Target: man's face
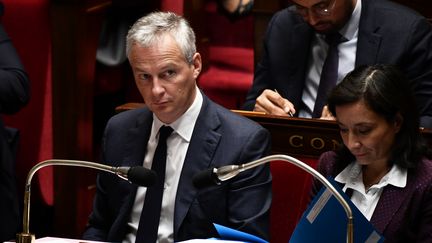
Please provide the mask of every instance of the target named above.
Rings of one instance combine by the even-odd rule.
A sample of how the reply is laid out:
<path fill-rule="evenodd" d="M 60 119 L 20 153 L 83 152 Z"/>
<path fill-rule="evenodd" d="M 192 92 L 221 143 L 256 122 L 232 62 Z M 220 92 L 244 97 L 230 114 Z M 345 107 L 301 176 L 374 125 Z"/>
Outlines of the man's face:
<path fill-rule="evenodd" d="M 357 0 L 292 0 L 292 1 L 296 8 L 296 11 L 316 32 L 324 34 L 336 31 L 342 28 L 346 23 L 349 19 L 351 15 Z"/>
<path fill-rule="evenodd" d="M 133 72 L 136 84 L 148 108 L 163 122 L 168 124 L 173 122 L 181 116 L 190 106 L 193 102 L 196 94 L 196 81 L 201 69 L 201 58 L 198 52 L 193 55 L 193 63 L 191 64 L 186 61 L 176 42 L 171 36 L 167 34 L 158 41 L 149 47 L 143 47 L 138 44 L 134 44 L 131 48 L 129 59 Z"/>

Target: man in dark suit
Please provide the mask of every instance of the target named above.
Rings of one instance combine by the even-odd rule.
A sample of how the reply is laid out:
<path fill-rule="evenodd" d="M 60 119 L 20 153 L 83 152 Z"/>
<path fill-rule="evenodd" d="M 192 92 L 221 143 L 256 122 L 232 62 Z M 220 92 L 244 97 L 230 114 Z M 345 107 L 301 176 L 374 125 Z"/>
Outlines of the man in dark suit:
<path fill-rule="evenodd" d="M 386 0 L 293 0 L 293 5 L 275 14 L 268 26 L 264 41 L 263 58 L 256 68 L 253 85 L 248 94 L 244 107 L 248 110 L 262 111 L 269 114 L 284 115 L 291 113 L 300 117 L 320 117 L 320 113 L 313 115 L 323 66 L 329 47 L 324 37 L 335 32 L 343 36 L 343 42 L 338 45 L 338 53 L 339 63 L 336 80 L 340 81 L 346 74 L 357 66 L 381 63 L 397 65 L 411 81 L 411 87 L 415 93 L 421 116 L 421 126 L 432 127 L 432 28 L 425 18 L 405 7 Z M 324 116 L 329 115 L 324 108 Z"/>
<path fill-rule="evenodd" d="M 20 224 L 19 202 L 17 193 L 15 163 L 15 154 L 17 147 L 18 131 L 13 128 L 5 127 L 0 117 L 0 242 L 8 241 L 15 238 L 15 235 L 18 231 Z M 5 114 L 12 114 L 17 112 L 28 103 L 30 96 L 30 82 L 18 55 L 10 39 L 6 33 L 2 25 L 0 25 L 0 113 Z M 0 1 L 0 18 L 3 14 L 3 5 Z"/>
<path fill-rule="evenodd" d="M 217 236 L 213 222 L 269 239 L 269 211 L 271 203 L 271 176 L 268 165 L 243 172 L 236 177 L 218 186 L 195 188 L 192 182 L 195 175 L 209 168 L 242 163 L 260 158 L 269 151 L 269 132 L 252 121 L 231 112 L 209 100 L 197 87 L 196 80 L 201 70 L 201 58 L 195 47 L 195 36 L 191 28 L 183 18 L 172 13 L 155 12 L 139 19 L 129 31 L 127 38 L 127 54 L 133 71 L 136 84 L 146 104 L 146 108 L 127 111 L 119 114 L 110 119 L 105 130 L 103 146 L 103 161 L 113 166 L 131 166 L 142 165 L 148 168 L 154 168 L 162 132 L 158 129 L 167 125 L 174 130 L 166 141 L 167 151 L 163 198 L 155 232 L 158 242 L 170 242 L 198 238 L 208 238 Z M 83 238 L 91 240 L 134 242 L 150 238 L 149 234 L 142 236 L 140 232 L 148 218 L 142 216 L 146 211 L 148 196 L 152 188 L 140 188 L 106 174 L 99 174 L 93 211 L 90 216 L 88 226 Z"/>

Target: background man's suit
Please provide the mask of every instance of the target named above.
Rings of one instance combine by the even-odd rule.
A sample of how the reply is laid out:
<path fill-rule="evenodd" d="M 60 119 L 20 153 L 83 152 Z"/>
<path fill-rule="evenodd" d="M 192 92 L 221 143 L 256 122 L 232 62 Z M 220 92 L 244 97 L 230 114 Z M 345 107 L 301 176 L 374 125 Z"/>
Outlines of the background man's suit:
<path fill-rule="evenodd" d="M 18 198 L 17 193 L 15 155 L 18 145 L 18 130 L 13 128 L 5 127 L 0 116 L 0 242 L 15 239 L 15 235 L 20 227 L 21 217 L 19 206 L 21 202 Z M 10 39 L 0 23 L 0 114 L 12 114 L 17 112 L 28 103 L 30 96 L 30 82 L 17 53 Z M 3 14 L 3 5 L 0 1 L 0 18 Z"/>
<path fill-rule="evenodd" d="M 218 223 L 260 236 L 268 239 L 269 219 L 269 211 L 271 203 L 271 175 L 268 166 L 244 172 L 225 184 L 198 190 L 192 185 L 192 178 L 201 171 L 211 167 L 217 167 L 228 164 L 247 162 L 261 157 L 269 151 L 270 136 L 268 131 L 251 121 L 237 115 L 216 104 L 203 95 L 204 101 L 194 129 L 185 160 L 177 192 L 174 215 L 174 240 L 177 241 L 194 238 L 207 238 L 215 233 L 211 223 Z M 121 241 L 125 235 L 126 225 L 129 218 L 137 188 L 108 174 L 101 174 L 98 179 L 98 190 L 95 199 L 94 209 L 89 221 L 94 227 L 88 228 L 83 238 L 110 241 Z M 125 166 L 142 165 L 144 159 L 146 145 L 149 138 L 152 122 L 152 113 L 145 108 L 121 113 L 113 117 L 108 123 L 105 133 L 103 147 L 104 161 L 111 162 L 113 166 Z"/>
<path fill-rule="evenodd" d="M 421 124 L 432 128 L 432 28 L 426 19 L 409 9 L 395 3 L 384 0 L 362 0 L 362 7 L 359 28 L 355 66 L 381 63 L 386 64 L 396 64 L 412 82 L 412 86 L 415 92 L 421 118 Z M 298 15 L 288 9 L 284 9 L 275 14 L 268 26 L 264 41 L 263 58 L 256 68 L 253 85 L 247 96 L 244 108 L 251 111 L 254 107 L 256 98 L 266 89 L 277 89 L 279 93 L 293 103 L 297 110 L 301 107 L 301 102 L 308 62 L 310 55 L 310 46 L 315 31 Z"/>

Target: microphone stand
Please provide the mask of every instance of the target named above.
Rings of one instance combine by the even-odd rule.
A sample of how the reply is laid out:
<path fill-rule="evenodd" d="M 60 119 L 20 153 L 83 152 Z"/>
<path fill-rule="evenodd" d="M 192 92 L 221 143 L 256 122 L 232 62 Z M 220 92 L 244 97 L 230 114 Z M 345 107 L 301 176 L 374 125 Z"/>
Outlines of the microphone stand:
<path fill-rule="evenodd" d="M 27 176 L 25 188 L 24 200 L 23 223 L 23 232 L 16 235 L 16 243 L 33 243 L 35 240 L 35 235 L 30 233 L 29 229 L 30 209 L 31 180 L 35 173 L 40 169 L 47 166 L 56 165 L 70 166 L 91 168 L 104 171 L 115 174 L 124 180 L 128 180 L 127 175 L 127 167 L 113 167 L 102 164 L 92 162 L 76 160 L 69 160 L 53 159 L 49 159 L 41 162 L 32 167 Z"/>
<path fill-rule="evenodd" d="M 234 177 L 241 172 L 255 167 L 271 161 L 278 160 L 288 162 L 298 167 L 307 172 L 320 181 L 325 187 L 329 189 L 343 207 L 346 213 L 348 221 L 347 224 L 347 231 L 346 242 L 351 243 L 353 242 L 353 216 L 352 211 L 349 205 L 346 201 L 341 195 L 327 179 L 314 169 L 308 165 L 301 161 L 290 156 L 279 154 L 275 154 L 277 155 L 272 155 L 247 163 L 239 165 L 230 165 L 224 166 L 214 169 L 213 173 L 215 173 L 217 177 L 220 181 L 225 181 Z"/>

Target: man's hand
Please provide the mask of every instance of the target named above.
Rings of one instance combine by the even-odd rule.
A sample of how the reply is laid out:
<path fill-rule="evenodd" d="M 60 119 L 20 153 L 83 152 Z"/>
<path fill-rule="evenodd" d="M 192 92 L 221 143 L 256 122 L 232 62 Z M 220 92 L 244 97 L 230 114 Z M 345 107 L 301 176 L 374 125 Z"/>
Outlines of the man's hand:
<path fill-rule="evenodd" d="M 286 116 L 292 116 L 296 112 L 294 108 L 294 105 L 289 101 L 276 92 L 268 89 L 267 89 L 263 91 L 263 92 L 256 100 L 256 105 L 255 103 L 254 111 L 263 112 L 267 114 L 273 115 Z"/>

